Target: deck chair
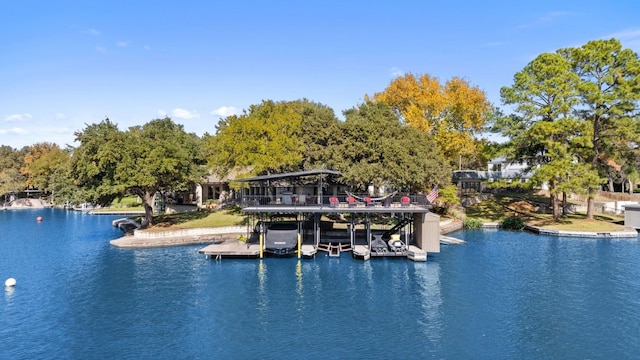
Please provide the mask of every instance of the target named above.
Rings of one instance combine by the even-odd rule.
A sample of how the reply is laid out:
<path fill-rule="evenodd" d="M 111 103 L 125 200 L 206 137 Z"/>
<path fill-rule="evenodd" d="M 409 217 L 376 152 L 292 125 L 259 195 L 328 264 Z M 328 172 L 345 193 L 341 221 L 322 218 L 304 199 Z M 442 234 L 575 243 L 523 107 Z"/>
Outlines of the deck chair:
<path fill-rule="evenodd" d="M 372 197 L 366 197 L 364 199 L 367 207 L 368 206 L 375 206 L 375 204 L 371 198 Z"/>
<path fill-rule="evenodd" d="M 339 203 L 339 201 L 337 197 L 330 197 L 329 200 L 330 207 L 337 207 Z"/>
<path fill-rule="evenodd" d="M 356 199 L 352 196 L 348 196 L 347 198 L 347 202 L 350 207 L 354 207 L 358 204 L 357 203 Z"/>
<path fill-rule="evenodd" d="M 407 196 L 405 196 L 401 198 L 401 206 L 404 207 L 408 207 L 410 204 L 410 198 Z"/>

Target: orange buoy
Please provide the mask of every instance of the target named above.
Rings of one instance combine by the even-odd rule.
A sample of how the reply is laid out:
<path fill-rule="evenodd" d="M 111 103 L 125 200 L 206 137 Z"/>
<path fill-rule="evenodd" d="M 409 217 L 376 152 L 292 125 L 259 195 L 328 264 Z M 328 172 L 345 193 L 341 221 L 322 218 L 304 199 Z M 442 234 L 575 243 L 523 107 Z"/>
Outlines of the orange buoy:
<path fill-rule="evenodd" d="M 44 219 L 43 218 L 39 216 L 38 218 L 37 216 L 37 221 L 40 222 Z"/>

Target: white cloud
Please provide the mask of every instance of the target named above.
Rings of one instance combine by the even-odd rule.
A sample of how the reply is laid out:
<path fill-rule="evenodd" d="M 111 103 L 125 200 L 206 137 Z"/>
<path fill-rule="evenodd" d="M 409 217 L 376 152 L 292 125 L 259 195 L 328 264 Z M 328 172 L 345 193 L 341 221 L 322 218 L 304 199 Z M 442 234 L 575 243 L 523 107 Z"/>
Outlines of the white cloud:
<path fill-rule="evenodd" d="M 13 127 L 15 128 L 7 129 L 0 129 L 0 134 L 14 134 L 23 135 L 28 134 L 28 131 L 24 129 L 17 127 Z"/>
<path fill-rule="evenodd" d="M 128 46 L 128 42 L 124 41 L 118 41 L 117 43 L 116 41 L 116 46 L 121 47 L 126 47 Z"/>
<path fill-rule="evenodd" d="M 149 45 L 144 45 L 143 49 L 148 51 L 152 49 L 151 48 Z"/>
<path fill-rule="evenodd" d="M 85 33 L 94 36 L 100 36 L 101 34 L 102 33 L 98 30 L 94 28 L 91 28 L 84 31 Z"/>
<path fill-rule="evenodd" d="M 640 52 L 640 28 L 634 28 L 630 29 L 624 30 L 605 36 L 601 37 L 604 39 L 608 39 L 615 38 L 619 40 L 622 44 L 624 48 L 629 48 L 636 52 Z"/>
<path fill-rule="evenodd" d="M 96 51 L 103 54 L 107 52 L 107 49 L 105 47 L 101 46 L 96 46 Z"/>
<path fill-rule="evenodd" d="M 166 111 L 163 109 L 159 109 L 157 112 L 158 116 L 162 117 L 166 117 L 168 115 Z"/>
<path fill-rule="evenodd" d="M 172 116 L 176 118 L 189 120 L 187 119 L 199 118 L 200 116 L 197 111 L 190 111 L 185 109 L 177 108 L 172 110 Z"/>
<path fill-rule="evenodd" d="M 32 118 L 32 115 L 29 113 L 24 113 L 22 114 L 14 114 L 6 115 L 5 117 L 5 121 L 10 122 L 15 122 L 26 121 Z"/>
<path fill-rule="evenodd" d="M 237 113 L 237 109 L 234 107 L 231 107 L 223 106 L 211 112 L 212 115 L 216 115 L 221 117 L 225 117 L 238 114 Z"/>
<path fill-rule="evenodd" d="M 404 71 L 401 69 L 397 67 L 392 67 L 390 70 L 389 68 L 390 76 L 396 78 L 394 77 L 399 77 L 404 75 Z"/>
<path fill-rule="evenodd" d="M 538 18 L 532 23 L 524 24 L 517 28 L 528 28 L 540 26 L 550 24 L 556 23 L 556 20 L 563 17 L 574 16 L 579 16 L 582 14 L 572 12 L 562 11 L 551 11 Z"/>
<path fill-rule="evenodd" d="M 539 22 L 542 23 L 546 23 L 555 21 L 555 19 L 568 16 L 574 16 L 579 14 L 565 11 L 552 11 L 539 18 Z"/>
<path fill-rule="evenodd" d="M 44 130 L 48 133 L 61 134 L 72 134 L 76 131 L 74 130 L 69 128 L 63 127 L 54 127 L 52 128 L 47 128 L 42 130 Z"/>
<path fill-rule="evenodd" d="M 505 45 L 505 43 L 497 41 L 495 42 L 489 42 L 483 43 L 479 45 L 480 47 L 487 48 L 500 47 Z"/>

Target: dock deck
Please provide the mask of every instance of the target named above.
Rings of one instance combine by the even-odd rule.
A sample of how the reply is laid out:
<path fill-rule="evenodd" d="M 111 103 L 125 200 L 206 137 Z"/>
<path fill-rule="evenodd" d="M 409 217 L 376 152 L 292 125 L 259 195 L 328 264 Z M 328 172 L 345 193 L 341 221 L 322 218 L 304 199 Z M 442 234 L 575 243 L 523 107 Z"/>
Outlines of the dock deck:
<path fill-rule="evenodd" d="M 212 258 L 219 259 L 223 257 L 258 257 L 260 253 L 259 245 L 255 244 L 247 243 L 236 240 L 227 240 L 209 245 L 204 248 L 199 250 L 200 253 Z"/>

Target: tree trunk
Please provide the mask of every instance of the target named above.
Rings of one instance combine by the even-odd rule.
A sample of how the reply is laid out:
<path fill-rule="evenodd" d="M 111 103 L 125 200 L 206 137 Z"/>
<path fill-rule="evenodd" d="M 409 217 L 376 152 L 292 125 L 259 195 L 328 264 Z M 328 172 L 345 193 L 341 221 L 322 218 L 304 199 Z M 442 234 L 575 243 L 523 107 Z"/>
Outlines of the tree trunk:
<path fill-rule="evenodd" d="M 633 193 L 633 181 L 630 179 L 628 179 L 629 187 L 629 194 L 632 195 Z"/>
<path fill-rule="evenodd" d="M 551 199 L 552 211 L 554 221 L 558 221 L 560 217 L 560 214 L 558 202 L 558 196 L 556 193 L 552 193 L 551 195 Z"/>
<path fill-rule="evenodd" d="M 565 217 L 566 217 L 567 213 L 567 194 L 566 192 L 562 192 L 562 216 Z"/>
<path fill-rule="evenodd" d="M 149 192 L 145 192 L 143 199 L 143 206 L 145 211 L 145 215 L 141 225 L 144 228 L 148 227 L 153 225 L 153 207 L 155 195 L 155 190 L 153 193 Z"/>
<path fill-rule="evenodd" d="M 609 182 L 608 191 L 610 192 L 614 192 L 614 186 L 613 179 L 611 178 L 609 178 Z"/>
<path fill-rule="evenodd" d="M 587 212 L 586 219 L 589 220 L 593 220 L 594 216 L 595 201 L 593 195 L 589 195 L 587 201 Z"/>

